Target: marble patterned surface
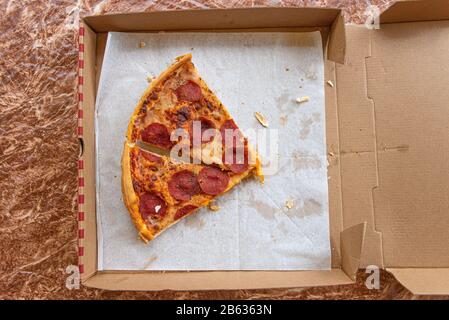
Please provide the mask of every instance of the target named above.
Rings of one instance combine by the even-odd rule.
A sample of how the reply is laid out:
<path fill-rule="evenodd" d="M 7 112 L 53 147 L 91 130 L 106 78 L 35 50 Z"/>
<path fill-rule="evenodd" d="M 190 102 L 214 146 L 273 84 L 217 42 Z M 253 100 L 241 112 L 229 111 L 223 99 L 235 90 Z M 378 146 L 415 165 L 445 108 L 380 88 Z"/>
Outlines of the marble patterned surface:
<path fill-rule="evenodd" d="M 332 287 L 226 291 L 176 292 L 171 291 L 155 292 L 111 292 L 81 287 L 78 291 L 65 288 L 65 267 L 77 264 L 77 235 L 76 208 L 78 139 L 75 132 L 77 124 L 76 113 L 77 30 L 79 18 L 87 15 L 123 12 L 194 8 L 242 7 L 268 5 L 273 6 L 325 6 L 343 8 L 347 22 L 361 23 L 365 21 L 365 8 L 373 3 L 383 9 L 392 4 L 391 0 L 347 0 L 343 1 L 329 0 L 281 0 L 209 0 L 162 1 L 140 0 L 121 1 L 117 0 L 92 1 L 88 0 L 2 0 L 0 4 L 0 227 L 0 299 L 89 299 L 161 299 L 182 298 L 259 299 L 263 298 L 278 299 L 389 299 L 416 298 L 387 273 L 382 273 L 380 290 L 368 290 L 364 285 L 365 274 L 361 270 L 356 285 Z"/>

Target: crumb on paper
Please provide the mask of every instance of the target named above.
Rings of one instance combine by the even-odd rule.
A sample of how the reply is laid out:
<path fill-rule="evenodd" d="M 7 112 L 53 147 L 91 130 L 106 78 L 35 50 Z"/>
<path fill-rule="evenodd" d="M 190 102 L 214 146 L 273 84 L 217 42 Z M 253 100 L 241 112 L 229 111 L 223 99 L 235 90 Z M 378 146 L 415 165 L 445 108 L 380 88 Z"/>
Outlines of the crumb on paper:
<path fill-rule="evenodd" d="M 208 208 L 212 211 L 219 211 L 220 209 L 220 207 L 214 203 L 212 202 L 210 202 Z"/>
<path fill-rule="evenodd" d="M 146 44 L 144 41 L 140 41 L 139 43 L 139 47 L 142 48 L 143 48 L 147 45 Z"/>
<path fill-rule="evenodd" d="M 333 88 L 334 86 L 333 82 L 330 80 L 328 80 L 327 83 L 329 86 Z"/>
<path fill-rule="evenodd" d="M 285 202 L 285 206 L 288 210 L 293 208 L 294 204 L 293 200 L 290 199 Z"/>
<path fill-rule="evenodd" d="M 289 72 L 287 71 L 291 70 L 289 68 L 285 68 L 285 71 Z"/>
<path fill-rule="evenodd" d="M 254 114 L 256 118 L 262 125 L 262 126 L 267 127 L 268 127 L 268 123 L 265 117 L 259 112 L 255 112 Z"/>
<path fill-rule="evenodd" d="M 148 83 L 150 83 L 156 78 L 152 75 L 148 75 L 146 79 Z"/>
<path fill-rule="evenodd" d="M 296 102 L 299 104 L 304 103 L 309 101 L 311 99 L 307 96 L 302 97 L 298 98 L 297 97 Z"/>

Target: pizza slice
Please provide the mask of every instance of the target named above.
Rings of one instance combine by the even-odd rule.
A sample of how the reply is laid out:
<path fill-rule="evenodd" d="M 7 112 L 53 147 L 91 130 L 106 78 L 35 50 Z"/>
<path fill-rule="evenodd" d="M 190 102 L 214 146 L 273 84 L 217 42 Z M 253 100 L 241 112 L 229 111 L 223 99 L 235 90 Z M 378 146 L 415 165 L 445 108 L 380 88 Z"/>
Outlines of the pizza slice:
<path fill-rule="evenodd" d="M 247 177 L 256 176 L 263 182 L 260 159 L 227 110 L 199 76 L 189 54 L 180 57 L 148 87 L 136 107 L 128 125 L 127 136 L 122 158 L 122 181 L 124 201 L 142 239 L 149 241 L 173 224 L 201 207 L 205 206 L 216 197 L 227 191 Z M 156 151 L 159 155 L 145 151 L 141 148 Z"/>
<path fill-rule="evenodd" d="M 129 143 L 125 143 L 122 161 L 122 186 L 125 204 L 138 231 L 141 238 L 147 243 L 169 227 L 200 208 L 208 205 L 213 199 L 229 190 L 249 174 L 232 175 L 216 166 L 199 164 L 181 163 L 167 157 L 154 154 Z"/>
<path fill-rule="evenodd" d="M 141 141 L 168 150 L 178 143 L 183 131 L 190 150 L 189 157 L 200 162 L 214 163 L 224 170 L 238 174 L 250 171 L 264 181 L 259 157 L 243 135 L 228 111 L 209 88 L 199 75 L 191 60 L 191 53 L 177 58 L 176 62 L 151 83 L 149 87 L 144 93 L 135 109 L 128 126 L 127 139 L 131 142 Z"/>

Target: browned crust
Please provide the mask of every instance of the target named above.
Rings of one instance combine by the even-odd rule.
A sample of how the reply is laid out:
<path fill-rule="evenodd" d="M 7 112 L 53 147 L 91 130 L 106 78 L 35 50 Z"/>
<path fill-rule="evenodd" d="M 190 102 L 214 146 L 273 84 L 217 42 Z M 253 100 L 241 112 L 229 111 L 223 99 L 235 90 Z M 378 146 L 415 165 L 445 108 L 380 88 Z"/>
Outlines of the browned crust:
<path fill-rule="evenodd" d="M 131 174 L 130 155 L 130 147 L 127 142 L 125 142 L 123 150 L 121 165 L 122 165 L 122 190 L 124 202 L 128 210 L 133 222 L 137 229 L 141 238 L 146 242 L 152 240 L 155 236 L 151 230 L 149 230 L 145 223 L 140 214 L 139 209 L 138 197 L 134 190 Z"/>

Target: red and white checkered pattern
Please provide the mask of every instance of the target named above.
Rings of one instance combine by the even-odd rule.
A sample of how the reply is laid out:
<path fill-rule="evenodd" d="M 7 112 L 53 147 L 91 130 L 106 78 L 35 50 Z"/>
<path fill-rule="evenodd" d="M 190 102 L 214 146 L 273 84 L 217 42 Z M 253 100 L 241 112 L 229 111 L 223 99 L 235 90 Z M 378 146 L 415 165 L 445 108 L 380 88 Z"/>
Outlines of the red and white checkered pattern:
<path fill-rule="evenodd" d="M 78 162 L 78 258 L 79 272 L 82 274 L 84 271 L 83 259 L 84 253 L 84 248 L 83 244 L 84 236 L 84 170 L 84 163 L 81 158 Z M 84 138 L 83 137 L 83 96 L 82 92 L 84 81 L 83 77 L 84 61 L 84 27 L 80 25 L 79 31 L 79 35 L 78 39 L 79 45 L 78 74 L 78 119 L 77 134 L 80 139 Z"/>

